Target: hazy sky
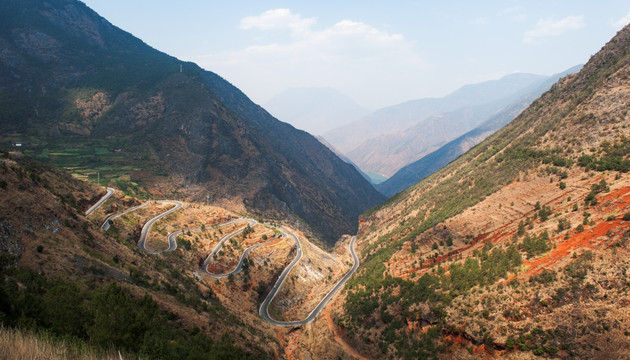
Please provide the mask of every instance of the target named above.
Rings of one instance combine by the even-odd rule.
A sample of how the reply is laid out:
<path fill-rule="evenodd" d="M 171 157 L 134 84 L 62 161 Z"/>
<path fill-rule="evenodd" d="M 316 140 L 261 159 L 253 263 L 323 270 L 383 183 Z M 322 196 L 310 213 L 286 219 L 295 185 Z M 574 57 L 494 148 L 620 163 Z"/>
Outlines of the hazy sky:
<path fill-rule="evenodd" d="M 288 87 L 333 87 L 350 96 L 363 106 L 373 109 L 417 98 L 442 96 L 464 85 L 498 78 L 509 73 L 524 72 L 551 75 L 588 60 L 620 29 L 630 21 L 630 2 L 609 0 L 449 1 L 363 1 L 312 1 L 116 0 L 83 0 L 86 4 L 113 23 L 158 49 L 184 60 L 194 61 L 204 68 L 217 73 L 241 89 L 254 101 L 261 104 Z"/>

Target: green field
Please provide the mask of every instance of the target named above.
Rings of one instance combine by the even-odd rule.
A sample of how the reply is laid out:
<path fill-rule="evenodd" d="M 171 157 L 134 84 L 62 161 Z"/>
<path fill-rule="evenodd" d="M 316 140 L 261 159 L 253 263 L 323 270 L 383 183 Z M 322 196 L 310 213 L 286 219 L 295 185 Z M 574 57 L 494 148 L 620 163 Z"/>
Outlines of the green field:
<path fill-rule="evenodd" d="M 154 176 L 164 176 L 165 172 L 151 149 L 139 145 L 128 146 L 125 138 L 108 139 L 104 140 L 79 138 L 70 140 L 49 141 L 34 137 L 13 137 L 0 137 L 0 149 L 11 151 L 20 151 L 26 155 L 41 161 L 49 163 L 74 175 L 79 178 L 95 183 L 100 180 L 100 185 L 113 186 L 140 197 L 147 196 L 145 181 L 136 174 L 141 171 Z M 21 142 L 25 145 L 19 147 L 13 147 L 11 142 Z"/>

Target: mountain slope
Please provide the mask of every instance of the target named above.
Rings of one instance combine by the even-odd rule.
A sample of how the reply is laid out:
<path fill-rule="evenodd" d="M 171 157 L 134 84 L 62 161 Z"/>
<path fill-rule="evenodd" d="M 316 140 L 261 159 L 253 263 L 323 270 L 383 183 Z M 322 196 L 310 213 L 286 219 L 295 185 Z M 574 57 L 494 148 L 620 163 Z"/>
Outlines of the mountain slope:
<path fill-rule="evenodd" d="M 411 163 L 428 154 L 465 132 L 474 129 L 508 103 L 512 99 L 505 99 L 486 104 L 461 108 L 454 111 L 432 116 L 403 131 L 388 133 L 368 140 L 347 154 L 361 169 L 368 172 L 380 174 L 387 177 L 394 175 L 401 167 Z"/>
<path fill-rule="evenodd" d="M 262 106 L 278 119 L 315 135 L 319 135 L 345 124 L 355 121 L 368 114 L 369 110 L 359 105 L 349 97 L 332 88 L 290 88 L 274 96 Z"/>
<path fill-rule="evenodd" d="M 104 232 L 94 214 L 88 218 L 83 213 L 105 193 L 102 189 L 17 153 L 2 152 L 0 156 L 0 215 L 0 314 L 4 327 L 15 327 L 35 333 L 45 333 L 47 338 L 67 341 L 72 337 L 72 349 L 77 353 L 67 356 L 78 359 L 87 350 L 96 349 L 95 353 L 117 349 L 127 358 L 188 359 L 210 353 L 219 358 L 229 356 L 257 359 L 270 357 L 269 353 L 277 352 L 278 345 L 258 330 L 234 320 L 244 316 L 242 309 L 228 310 L 229 303 L 219 298 L 207 284 L 192 273 L 198 270 L 196 254 L 180 251 L 174 256 L 157 257 L 148 256 L 135 244 L 141 227 L 133 218 L 124 225 L 118 223 L 115 230 Z M 113 211 L 133 204 L 133 199 L 123 198 L 118 193 L 104 206 Z M 220 220 L 222 216 L 237 217 L 222 210 L 214 221 Z M 193 245 L 193 251 L 207 240 L 207 236 L 202 236 L 202 241 Z M 64 358 L 53 353 L 43 358 Z M 7 354 L 0 344 L 0 353 Z"/>
<path fill-rule="evenodd" d="M 275 119 L 260 107 L 254 104 L 239 90 L 215 74 L 156 51 L 129 34 L 115 27 L 78 1 L 58 0 L 45 2 L 12 0 L 2 3 L 0 10 L 0 41 L 3 49 L 0 55 L 0 129 L 3 144 L 15 139 L 26 143 L 25 150 L 32 155 L 92 176 L 99 172 L 108 181 L 117 181 L 118 187 L 137 192 L 144 186 L 155 195 L 175 194 L 195 200 L 220 202 L 281 218 L 292 216 L 297 223 L 306 224 L 330 245 L 342 234 L 355 232 L 357 215 L 383 198 L 351 165 L 342 161 L 313 137 Z"/>
<path fill-rule="evenodd" d="M 563 358 L 627 358 L 630 354 L 622 344 L 627 343 L 630 323 L 623 314 L 628 311 L 626 283 L 615 279 L 624 277 L 630 263 L 628 243 L 630 214 L 630 70 L 630 26 L 622 30 L 576 74 L 562 79 L 505 127 L 439 171 L 368 212 L 361 219 L 358 245 L 363 264 L 349 286 L 341 310 L 344 330 L 354 347 L 370 357 L 427 358 L 444 351 L 451 357 L 467 358 L 468 352 L 491 353 L 501 349 L 508 358 L 530 358 L 532 354 Z"/>
<path fill-rule="evenodd" d="M 323 134 L 323 137 L 341 151 L 346 154 L 370 139 L 386 133 L 404 130 L 432 116 L 457 110 L 461 108 L 485 104 L 511 96 L 515 96 L 526 88 L 544 80 L 545 76 L 519 73 L 506 76 L 498 80 L 494 80 L 472 85 L 465 86 L 442 98 L 429 98 L 410 101 L 381 109 L 355 122 L 335 129 Z"/>
<path fill-rule="evenodd" d="M 508 105 L 476 128 L 449 142 L 433 152 L 402 168 L 386 181 L 378 185 L 377 189 L 386 196 L 391 196 L 418 182 L 441 168 L 479 143 L 512 120 L 533 101 L 562 77 L 579 71 L 582 66 L 576 66 L 564 72 L 552 76 L 537 88 Z"/>

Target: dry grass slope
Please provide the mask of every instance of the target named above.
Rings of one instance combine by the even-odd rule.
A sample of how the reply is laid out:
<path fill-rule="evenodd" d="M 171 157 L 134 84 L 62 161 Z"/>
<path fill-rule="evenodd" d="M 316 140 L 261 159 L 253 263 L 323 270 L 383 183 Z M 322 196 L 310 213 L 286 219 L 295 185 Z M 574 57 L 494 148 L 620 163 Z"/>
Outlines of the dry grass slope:
<path fill-rule="evenodd" d="M 361 220 L 358 245 L 363 261 L 356 277 L 348 283 L 340 324 L 353 347 L 370 357 L 432 358 L 444 353 L 452 357 L 474 355 L 481 356 L 501 354 L 510 358 L 529 358 L 533 355 L 566 358 L 628 358 L 628 342 L 630 326 L 624 313 L 628 311 L 628 284 L 625 280 L 629 265 L 630 171 L 630 82 L 630 27 L 626 27 L 594 56 L 579 74 L 563 78 L 506 127 L 440 171 L 364 215 Z"/>
<path fill-rule="evenodd" d="M 16 329 L 9 329 L 0 327 L 0 359 L 13 360 L 119 360 L 128 357 L 124 357 L 118 352 L 113 350 L 108 354 L 101 354 L 89 348 L 84 344 L 76 344 L 55 339 L 43 334 L 37 334 L 26 332 Z"/>

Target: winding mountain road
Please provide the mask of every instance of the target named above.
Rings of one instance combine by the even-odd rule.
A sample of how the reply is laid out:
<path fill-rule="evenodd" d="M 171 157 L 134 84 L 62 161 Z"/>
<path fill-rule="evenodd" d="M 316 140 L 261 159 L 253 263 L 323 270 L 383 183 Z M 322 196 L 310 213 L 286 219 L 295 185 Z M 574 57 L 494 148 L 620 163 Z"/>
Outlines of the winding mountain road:
<path fill-rule="evenodd" d="M 150 250 L 146 248 L 146 239 L 151 228 L 154 223 L 176 211 L 184 205 L 180 201 L 167 200 L 160 200 L 156 202 L 167 204 L 172 204 L 176 206 L 152 218 L 146 222 L 142 229 L 140 237 L 137 245 L 140 249 L 153 254 L 159 254 L 169 250 L 171 247 L 169 244 L 169 249 L 165 250 L 159 251 Z"/>
<path fill-rule="evenodd" d="M 240 233 L 244 231 L 246 227 L 242 227 L 224 236 L 223 236 L 219 242 L 212 251 L 205 259 L 202 266 L 203 271 L 211 276 L 218 278 L 226 277 L 233 273 L 237 272 L 239 271 L 233 271 L 229 273 L 223 274 L 216 274 L 208 272 L 207 268 L 208 268 L 210 261 L 222 248 L 224 243 L 228 240 Z M 257 224 L 257 220 L 240 218 L 231 221 L 225 224 L 225 225 L 233 223 L 239 221 L 246 221 L 249 226 L 253 226 Z M 238 270 L 242 267 L 242 263 L 246 254 L 245 250 L 237 266 Z"/>
<path fill-rule="evenodd" d="M 109 230 L 112 221 L 117 218 L 126 214 L 137 210 L 149 204 L 149 202 L 145 202 L 141 204 L 136 206 L 135 206 L 120 213 L 114 214 L 109 216 L 104 222 L 101 226 L 101 229 L 105 231 Z"/>
<path fill-rule="evenodd" d="M 276 295 L 289 272 L 297 263 L 302 256 L 301 247 L 298 247 L 298 253 L 292 262 L 287 266 L 266 298 L 260 306 L 259 313 L 264 320 L 276 326 L 298 326 L 307 324 L 313 321 L 325 307 L 330 300 L 345 284 L 359 266 L 359 261 L 354 248 L 356 237 L 355 235 L 351 240 L 349 246 L 354 262 L 352 267 L 337 284 L 333 287 L 304 320 L 296 321 L 278 321 L 270 317 L 268 312 L 268 308 Z M 298 244 L 300 244 L 296 236 L 291 231 L 291 235 Z"/>
<path fill-rule="evenodd" d="M 296 245 L 296 255 L 288 266 L 284 269 L 271 290 L 259 308 L 259 314 L 264 320 L 273 325 L 280 326 L 298 326 L 307 324 L 313 321 L 325 307 L 330 300 L 345 284 L 359 266 L 359 260 L 354 250 L 356 235 L 351 240 L 349 246 L 354 262 L 352 267 L 323 298 L 304 320 L 296 321 L 279 321 L 272 318 L 269 314 L 269 307 L 290 272 L 300 260 L 303 254 L 301 244 L 298 238 L 292 231 L 283 228 L 282 235 L 287 238 L 289 233 Z M 183 206 L 182 202 L 170 200 L 160 200 L 156 202 L 175 205 L 166 211 L 148 220 L 143 226 L 137 246 L 142 250 L 152 254 L 159 254 L 177 249 L 177 237 L 186 231 L 200 231 L 202 228 L 178 230 L 168 235 L 169 248 L 159 251 L 146 249 L 146 240 L 150 230 L 154 223 L 176 211 Z M 215 278 L 224 278 L 241 271 L 243 263 L 251 251 L 272 241 L 272 239 L 265 242 L 253 245 L 245 249 L 236 267 L 229 272 L 222 274 L 215 274 L 208 271 L 209 262 L 221 249 L 226 241 L 245 230 L 246 225 L 222 237 L 218 243 L 204 261 L 201 268 L 203 272 Z M 117 218 L 146 206 L 148 201 L 117 214 L 109 216 L 101 227 L 105 231 L 109 229 L 111 222 Z M 107 188 L 107 194 L 86 212 L 86 216 L 93 212 L 105 202 L 113 193 L 115 189 Z M 242 218 L 238 218 L 219 225 L 223 226 L 242 221 L 247 222 L 250 227 L 257 224 L 257 220 Z"/>
<path fill-rule="evenodd" d="M 108 186 L 106 194 L 96 203 L 85 212 L 85 215 L 88 216 L 94 212 L 97 209 L 108 199 L 113 195 L 115 190 L 112 188 L 109 188 Z"/>

